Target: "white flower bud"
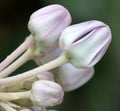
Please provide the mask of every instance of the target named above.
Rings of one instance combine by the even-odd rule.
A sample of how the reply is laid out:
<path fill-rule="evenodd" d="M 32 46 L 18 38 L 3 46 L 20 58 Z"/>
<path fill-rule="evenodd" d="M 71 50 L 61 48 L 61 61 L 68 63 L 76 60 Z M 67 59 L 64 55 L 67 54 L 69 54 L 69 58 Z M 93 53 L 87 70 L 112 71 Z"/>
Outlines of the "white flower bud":
<path fill-rule="evenodd" d="M 41 81 L 37 81 L 33 83 L 32 88 L 32 92 L 31 99 L 34 104 L 39 107 L 39 106 L 46 107 L 53 106 L 61 103 L 63 100 L 64 93 L 60 85 L 54 82 L 46 80 L 39 80 Z"/>
<path fill-rule="evenodd" d="M 93 66 L 102 58 L 106 51 L 110 43 L 111 39 L 111 31 L 109 27 L 105 24 L 99 21 L 97 21 L 93 20 L 93 21 L 84 22 L 82 23 L 70 26 L 65 29 L 64 30 L 60 38 L 60 45 L 65 54 L 71 63 L 75 66 L 79 68 L 84 67 L 91 67 Z"/>
<path fill-rule="evenodd" d="M 54 4 L 56 5 L 45 6 L 47 7 L 42 8 L 35 12 L 30 16 L 30 19 L 28 24 L 28 28 L 37 41 L 38 41 L 42 44 L 40 45 L 44 45 L 47 46 L 45 45 L 52 47 L 57 42 L 60 35 L 64 28 L 68 26 L 71 22 L 71 16 L 67 9 L 60 5 Z"/>
<path fill-rule="evenodd" d="M 59 72 L 56 74 L 56 81 L 60 83 L 64 90 L 65 91 L 71 91 L 76 89 L 80 87 L 89 81 L 92 77 L 94 73 L 94 69 L 93 67 L 84 69 L 78 69 L 73 66 L 71 65 L 73 64 L 68 63 L 64 65 L 63 65 L 60 67 L 59 67 L 57 71 Z"/>

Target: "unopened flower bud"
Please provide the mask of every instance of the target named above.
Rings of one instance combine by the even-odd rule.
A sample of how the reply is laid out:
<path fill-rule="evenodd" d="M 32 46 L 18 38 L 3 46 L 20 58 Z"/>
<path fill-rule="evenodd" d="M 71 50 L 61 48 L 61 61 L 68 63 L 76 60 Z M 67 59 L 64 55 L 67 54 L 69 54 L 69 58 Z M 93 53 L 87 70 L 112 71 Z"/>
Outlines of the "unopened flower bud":
<path fill-rule="evenodd" d="M 64 28 L 70 24 L 71 22 L 71 16 L 68 11 L 67 9 L 60 5 L 54 4 L 56 5 L 45 6 L 47 7 L 42 8 L 35 12 L 30 16 L 30 19 L 28 24 L 28 28 L 37 41 L 38 41 L 42 44 L 40 45 L 45 45 L 50 46 L 56 43 L 57 42 L 60 35 Z"/>
<path fill-rule="evenodd" d="M 64 93 L 60 85 L 54 82 L 46 80 L 39 80 L 41 81 L 37 81 L 33 83 L 32 88 L 32 92 L 31 99 L 34 105 L 38 106 L 39 108 L 39 106 L 42 107 L 40 106 L 44 107 L 53 106 L 61 103 L 62 102 Z"/>
<path fill-rule="evenodd" d="M 102 58 L 106 51 L 110 43 L 111 39 L 111 31 L 109 27 L 105 24 L 102 22 L 94 20 L 86 22 L 85 22 L 78 24 L 67 27 L 62 33 L 61 37 L 60 38 L 60 45 L 65 54 L 71 63 L 75 66 L 79 68 L 84 67 L 89 67 L 93 66 Z"/>
<path fill-rule="evenodd" d="M 58 68 L 57 72 L 58 72 L 56 76 L 56 81 L 61 84 L 62 88 L 63 86 L 64 91 L 71 91 L 76 89 L 80 87 L 89 81 L 92 77 L 94 73 L 94 69 L 93 67 L 84 69 L 78 69 L 73 66 L 71 65 L 73 64 L 68 63 L 64 65 L 62 65 L 62 66 Z M 66 70 L 67 69 L 69 70 Z"/>

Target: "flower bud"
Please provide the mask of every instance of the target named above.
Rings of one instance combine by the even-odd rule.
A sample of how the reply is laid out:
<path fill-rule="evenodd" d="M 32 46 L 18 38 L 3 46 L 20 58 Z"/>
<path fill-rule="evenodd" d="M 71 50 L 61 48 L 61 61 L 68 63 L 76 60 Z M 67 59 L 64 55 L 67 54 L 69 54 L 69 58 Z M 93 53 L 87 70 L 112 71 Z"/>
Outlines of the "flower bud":
<path fill-rule="evenodd" d="M 109 27 L 105 24 L 99 21 L 92 20 L 92 21 L 85 22 L 78 24 L 67 27 L 62 33 L 61 37 L 60 38 L 60 46 L 64 52 L 66 56 L 73 65 L 79 68 L 84 67 L 89 67 L 93 66 L 102 58 L 106 51 L 110 43 L 111 39 L 111 31 Z"/>
<path fill-rule="evenodd" d="M 46 80 L 39 80 L 41 81 L 37 81 L 33 83 L 32 88 L 32 92 L 31 99 L 33 103 L 34 104 L 39 107 L 39 106 L 42 107 L 40 106 L 44 107 L 53 106 L 61 103 L 62 102 L 64 93 L 60 85 L 54 82 Z"/>
<path fill-rule="evenodd" d="M 68 11 L 67 9 L 60 5 L 54 4 L 56 5 L 45 6 L 47 7 L 42 8 L 35 12 L 30 16 L 30 19 L 28 23 L 28 28 L 37 41 L 39 41 L 41 45 L 50 46 L 55 44 L 58 40 L 58 38 L 65 27 L 69 25 L 71 22 L 71 16 Z"/>
<path fill-rule="evenodd" d="M 59 68 L 57 71 L 58 72 L 56 76 L 56 81 L 61 84 L 62 88 L 63 86 L 64 91 L 71 91 L 76 89 L 80 87 L 89 81 L 92 77 L 94 73 L 94 69 L 93 67 L 84 69 L 78 69 L 73 66 L 71 65 L 73 64 L 68 63 L 64 65 L 63 65 L 60 67 Z M 70 70 L 65 70 L 68 69 Z"/>

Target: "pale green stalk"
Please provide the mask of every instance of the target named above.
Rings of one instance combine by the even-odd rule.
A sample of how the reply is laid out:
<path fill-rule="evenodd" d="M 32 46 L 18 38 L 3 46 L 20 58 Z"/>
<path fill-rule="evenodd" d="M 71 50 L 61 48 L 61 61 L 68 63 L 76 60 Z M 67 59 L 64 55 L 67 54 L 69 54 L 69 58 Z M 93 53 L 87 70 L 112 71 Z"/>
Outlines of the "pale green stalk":
<path fill-rule="evenodd" d="M 36 76 L 41 73 L 44 72 L 46 72 L 47 71 L 55 68 L 62 65 L 63 64 L 67 63 L 68 61 L 68 59 L 64 56 L 66 55 L 63 55 L 54 60 L 48 63 L 33 69 L 28 71 L 21 74 L 19 74 L 15 76 L 5 78 L 0 80 L 0 86 L 2 87 L 3 85 L 3 87 L 12 83 L 14 83 L 28 78 Z"/>

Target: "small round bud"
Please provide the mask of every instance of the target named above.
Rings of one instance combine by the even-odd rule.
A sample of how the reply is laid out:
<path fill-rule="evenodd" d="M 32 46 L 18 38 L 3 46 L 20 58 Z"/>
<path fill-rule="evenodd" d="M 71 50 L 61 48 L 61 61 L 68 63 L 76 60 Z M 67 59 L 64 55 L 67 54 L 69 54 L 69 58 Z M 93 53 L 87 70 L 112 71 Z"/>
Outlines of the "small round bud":
<path fill-rule="evenodd" d="M 63 101 L 63 97 L 64 93 L 60 85 L 54 82 L 46 80 L 39 80 L 41 81 L 37 81 L 33 83 L 32 88 L 32 92 L 31 99 L 34 104 L 39 107 L 39 106 L 46 107 L 53 106 L 59 104 Z"/>
<path fill-rule="evenodd" d="M 93 21 L 84 22 L 82 23 L 70 26 L 65 29 L 64 30 L 60 38 L 60 46 L 64 52 L 66 56 L 73 65 L 79 68 L 84 67 L 84 68 L 88 67 L 92 67 L 93 66 L 102 58 L 106 51 L 110 43 L 111 39 L 111 31 L 109 27 L 105 24 L 102 22 L 93 20 Z"/>
<path fill-rule="evenodd" d="M 71 65 L 73 64 L 68 63 L 64 65 L 62 65 L 62 66 L 58 68 L 57 72 L 58 72 L 56 75 L 56 81 L 61 84 L 62 88 L 63 86 L 64 91 L 71 91 L 76 89 L 80 87 L 89 81 L 92 77 L 94 73 L 94 69 L 93 67 L 84 69 L 78 69 L 73 66 Z M 69 70 L 66 70 L 67 69 Z"/>

